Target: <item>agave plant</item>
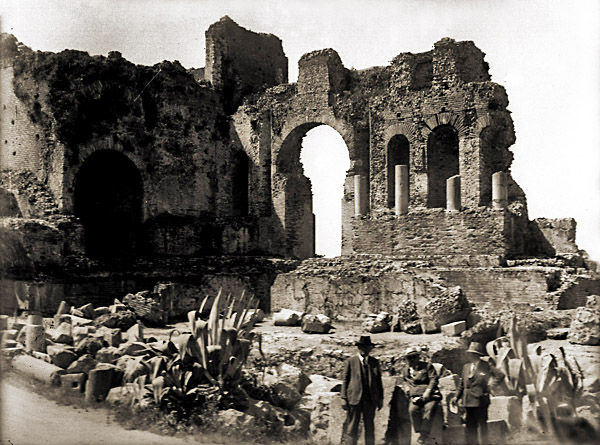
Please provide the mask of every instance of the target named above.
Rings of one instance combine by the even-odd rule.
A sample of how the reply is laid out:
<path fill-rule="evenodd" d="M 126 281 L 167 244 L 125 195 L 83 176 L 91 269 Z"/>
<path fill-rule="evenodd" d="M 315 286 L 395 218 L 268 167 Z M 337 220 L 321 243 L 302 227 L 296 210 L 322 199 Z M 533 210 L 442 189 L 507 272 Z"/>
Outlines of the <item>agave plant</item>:
<path fill-rule="evenodd" d="M 201 320 L 199 315 L 205 312 L 211 298 L 205 297 L 199 309 L 188 313 L 190 332 L 173 337 L 176 331 L 172 332 L 168 342 L 161 349 L 153 348 L 156 356 L 144 361 L 149 371 L 149 375 L 137 380 L 136 385 L 145 391 L 144 396 L 152 398 L 155 404 L 171 411 L 175 410 L 181 415 L 189 411 L 189 407 L 197 405 L 216 393 L 230 398 L 232 394 L 243 397 L 243 391 L 239 387 L 242 380 L 242 369 L 247 360 L 254 335 L 251 331 L 253 323 L 248 323 L 248 318 L 256 309 L 259 303 L 257 299 L 244 293 L 238 298 L 229 295 L 225 298 L 220 290 L 211 307 L 208 320 Z M 146 384 L 147 377 L 150 382 Z"/>
<path fill-rule="evenodd" d="M 555 417 L 557 407 L 562 403 L 573 404 L 582 389 L 583 375 L 575 359 L 572 364 L 567 360 L 563 348 L 559 348 L 560 355 L 558 358 L 552 354 L 543 355 L 540 345 L 528 345 L 525 336 L 519 331 L 516 316 L 511 319 L 508 335 L 489 342 L 486 346 L 487 351 L 497 367 L 505 374 L 505 382 L 510 394 L 528 397 L 533 403 L 537 412 L 536 418 L 540 421 L 542 428 L 552 428 L 552 421 Z"/>

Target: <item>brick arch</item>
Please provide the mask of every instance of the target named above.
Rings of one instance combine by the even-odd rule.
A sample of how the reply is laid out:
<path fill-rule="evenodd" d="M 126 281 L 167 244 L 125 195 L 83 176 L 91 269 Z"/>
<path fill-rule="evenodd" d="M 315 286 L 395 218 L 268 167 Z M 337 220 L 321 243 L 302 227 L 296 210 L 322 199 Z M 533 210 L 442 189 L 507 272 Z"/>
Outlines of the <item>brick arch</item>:
<path fill-rule="evenodd" d="M 281 142 L 275 146 L 274 163 L 277 172 L 282 173 L 290 171 L 297 167 L 296 161 L 299 162 L 301 144 L 302 140 L 306 133 L 317 126 L 326 125 L 338 132 L 344 141 L 348 150 L 349 156 L 352 163 L 360 159 L 355 149 L 353 128 L 348 123 L 329 115 L 323 116 L 305 116 L 299 119 L 293 119 L 285 122 L 281 132 L 281 136 L 277 139 Z"/>
<path fill-rule="evenodd" d="M 444 112 L 436 114 L 427 117 L 423 122 L 422 133 L 425 138 L 428 138 L 435 128 L 444 125 L 449 125 L 454 128 L 458 135 L 459 139 L 465 138 L 467 136 L 469 128 L 465 121 L 464 117 L 461 115 L 449 112 Z"/>
<path fill-rule="evenodd" d="M 68 169 L 64 175 L 64 190 L 63 207 L 67 212 L 72 213 L 74 204 L 74 187 L 75 179 L 84 162 L 93 154 L 99 151 L 108 150 L 119 152 L 130 160 L 136 167 L 142 179 L 142 183 L 144 196 L 148 196 L 149 192 L 150 181 L 146 170 L 147 165 L 140 156 L 133 152 L 124 151 L 119 144 L 114 144 L 112 138 L 108 137 L 94 143 L 79 147 L 77 159 L 77 164 Z M 143 216 L 145 220 L 147 216 L 147 210 L 145 206 L 143 208 Z"/>
<path fill-rule="evenodd" d="M 403 123 L 398 123 L 388 126 L 384 131 L 384 137 L 385 147 L 387 147 L 390 141 L 394 136 L 401 135 L 407 138 L 407 139 L 411 145 L 415 144 L 417 140 L 418 132 L 418 128 L 413 124 L 402 122 Z"/>

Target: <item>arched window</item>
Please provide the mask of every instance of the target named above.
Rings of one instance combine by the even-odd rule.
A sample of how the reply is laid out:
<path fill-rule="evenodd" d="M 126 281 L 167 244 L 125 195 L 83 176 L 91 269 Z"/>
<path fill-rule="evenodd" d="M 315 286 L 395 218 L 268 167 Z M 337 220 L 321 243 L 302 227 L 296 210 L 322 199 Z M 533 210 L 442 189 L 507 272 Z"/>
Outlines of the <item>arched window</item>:
<path fill-rule="evenodd" d="M 442 125 L 435 128 L 428 138 L 427 153 L 428 193 L 427 206 L 431 208 L 444 208 L 446 204 L 446 180 L 455 175 L 459 174 L 459 149 L 458 136 L 456 131 L 451 125 Z"/>
<path fill-rule="evenodd" d="M 389 208 L 393 208 L 395 204 L 395 165 L 405 165 L 409 166 L 409 141 L 404 135 L 395 135 L 389 140 L 387 147 L 387 205 Z"/>

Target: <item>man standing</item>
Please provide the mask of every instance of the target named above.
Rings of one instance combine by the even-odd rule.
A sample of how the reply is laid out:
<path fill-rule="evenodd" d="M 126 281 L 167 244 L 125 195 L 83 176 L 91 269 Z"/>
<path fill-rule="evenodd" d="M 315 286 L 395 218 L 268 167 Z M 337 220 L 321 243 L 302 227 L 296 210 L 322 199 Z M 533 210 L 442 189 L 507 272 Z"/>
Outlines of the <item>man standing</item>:
<path fill-rule="evenodd" d="M 465 364 L 462 371 L 460 383 L 455 400 L 465 408 L 466 414 L 466 443 L 473 445 L 478 443 L 487 444 L 489 443 L 487 425 L 490 388 L 502 382 L 504 378 L 504 374 L 499 370 L 481 358 L 484 356 L 483 347 L 480 343 L 472 342 L 467 351 L 469 363 Z M 478 442 L 478 431 L 481 442 Z"/>
<path fill-rule="evenodd" d="M 435 369 L 431 363 L 421 359 L 421 350 L 411 347 L 406 351 L 405 356 L 409 366 L 403 372 L 402 377 L 407 394 L 411 402 L 409 405 L 409 412 L 415 432 L 419 435 L 418 440 L 419 443 L 427 443 L 434 417 L 439 406 L 439 401 L 443 398 L 438 387 L 439 378 Z"/>
<path fill-rule="evenodd" d="M 379 361 L 369 355 L 374 346 L 369 336 L 362 336 L 356 343 L 359 353 L 351 357 L 346 361 L 341 392 L 341 396 L 344 403 L 343 407 L 347 413 L 347 417 L 343 427 L 343 441 L 346 435 L 350 438 L 350 445 L 356 445 L 358 437 L 358 431 L 361 415 L 363 419 L 365 434 L 365 445 L 374 445 L 374 423 L 375 411 L 381 409 L 383 405 L 383 388 L 381 371 Z"/>

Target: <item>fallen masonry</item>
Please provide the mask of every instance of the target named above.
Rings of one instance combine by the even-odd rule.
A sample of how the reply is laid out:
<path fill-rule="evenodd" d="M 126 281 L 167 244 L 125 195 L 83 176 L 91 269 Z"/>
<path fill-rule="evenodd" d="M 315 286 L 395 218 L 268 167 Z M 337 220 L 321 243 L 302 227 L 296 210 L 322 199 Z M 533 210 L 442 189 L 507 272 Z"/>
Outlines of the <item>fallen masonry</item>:
<path fill-rule="evenodd" d="M 353 350 L 354 337 L 369 332 L 382 346 L 375 350 L 385 369 L 386 404 L 376 426 L 379 436 L 388 431 L 390 397 L 404 394 L 396 381 L 405 347 L 418 346 L 435 363 L 443 383 L 444 409 L 436 424 L 440 435 L 463 434 L 459 418 L 448 405 L 470 341 L 491 345 L 488 359 L 505 371 L 508 393 L 498 394 L 491 404 L 490 428 L 499 436 L 524 430 L 546 433 L 538 421 L 550 412 L 563 427 L 580 415 L 598 428 L 598 385 L 588 379 L 598 374 L 600 333 L 598 264 L 576 245 L 576 222 L 570 218 L 529 220 L 526 196 L 511 174 L 515 134 L 506 90 L 491 79 L 484 53 L 471 42 L 443 38 L 424 54 L 400 53 L 389 65 L 361 70 L 347 69 L 333 48 L 303 54 L 298 63 L 298 82 L 288 83 L 288 61 L 279 37 L 247 31 L 226 16 L 206 30 L 206 67 L 188 70 L 175 61 L 151 66 L 134 65 L 115 51 L 101 57 L 70 49 L 57 53 L 35 51 L 2 33 L 0 143 L 0 311 L 1 351 L 15 371 L 82 395 L 91 403 L 104 400 L 174 411 L 177 419 L 192 418 L 216 397 L 219 401 L 216 416 L 233 431 L 269 423 L 283 437 L 308 436 L 317 442 L 339 441 L 342 414 L 338 385 L 343 362 Z M 311 184 L 299 160 L 302 141 L 308 131 L 321 124 L 335 129 L 345 142 L 350 161 L 342 192 L 342 257 L 316 258 Z M 561 376 L 555 380 L 531 381 L 541 369 Z M 537 346 L 527 352 L 516 341 Z M 524 388 L 516 372 L 531 380 Z M 175 324 L 178 329 L 167 335 L 164 327 Z M 570 401 L 547 394 L 570 394 Z"/>

